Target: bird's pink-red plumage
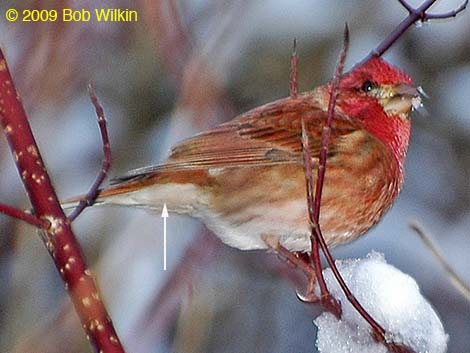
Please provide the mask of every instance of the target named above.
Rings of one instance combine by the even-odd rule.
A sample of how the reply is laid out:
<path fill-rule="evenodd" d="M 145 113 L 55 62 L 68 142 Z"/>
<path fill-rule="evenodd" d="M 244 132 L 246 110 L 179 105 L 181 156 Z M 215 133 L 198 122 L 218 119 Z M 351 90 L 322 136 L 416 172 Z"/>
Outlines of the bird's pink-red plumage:
<path fill-rule="evenodd" d="M 330 86 L 328 84 L 294 98 L 286 98 L 261 106 L 211 130 L 197 135 L 176 146 L 164 164 L 137 170 L 118 180 L 117 184 L 101 192 L 98 203 L 127 205 L 160 209 L 165 201 L 170 211 L 187 214 L 199 218 L 227 244 L 242 249 L 266 248 L 262 235 L 278 236 L 282 245 L 291 250 L 306 251 L 310 248 L 306 193 L 301 150 L 301 120 L 305 121 L 309 135 L 312 155 L 316 166 L 321 145 L 321 134 L 326 120 Z M 370 82 L 379 87 L 411 86 L 412 82 L 409 76 L 379 58 L 374 58 L 355 68 L 341 79 L 329 146 L 329 152 L 320 219 L 320 223 L 327 242 L 331 245 L 347 242 L 364 233 L 379 220 L 397 196 L 403 180 L 403 165 L 408 145 L 410 130 L 409 112 L 393 114 L 384 110 L 383 101 L 363 91 L 364 83 Z"/>

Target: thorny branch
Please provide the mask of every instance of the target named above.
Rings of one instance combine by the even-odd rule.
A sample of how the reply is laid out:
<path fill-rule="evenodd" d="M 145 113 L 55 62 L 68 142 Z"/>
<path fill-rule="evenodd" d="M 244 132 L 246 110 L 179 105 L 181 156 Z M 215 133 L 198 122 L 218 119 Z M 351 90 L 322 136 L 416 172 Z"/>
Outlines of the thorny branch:
<path fill-rule="evenodd" d="M 71 223 L 64 214 L 44 164 L 30 127 L 26 114 L 20 100 L 3 54 L 0 49 L 0 121 L 11 149 L 17 168 L 34 210 L 35 217 L 41 222 L 41 236 L 61 276 L 87 335 L 95 349 L 100 352 L 123 353 L 123 349 L 103 303 L 92 275 L 87 266 L 79 244 L 71 228 Z M 35 223 L 33 219 L 4 206 L 2 211 L 7 211 L 21 219 Z M 48 225 L 46 229 L 42 227 Z"/>
<path fill-rule="evenodd" d="M 90 99 L 95 108 L 96 113 L 101 134 L 103 150 L 103 159 L 101 169 L 90 189 L 83 199 L 81 199 L 79 203 L 68 217 L 68 219 L 72 222 L 82 213 L 85 208 L 92 205 L 99 193 L 99 188 L 105 179 L 111 166 L 112 157 L 108 133 L 106 126 L 106 121 L 103 109 L 96 96 L 92 83 L 89 83 L 88 88 Z"/>

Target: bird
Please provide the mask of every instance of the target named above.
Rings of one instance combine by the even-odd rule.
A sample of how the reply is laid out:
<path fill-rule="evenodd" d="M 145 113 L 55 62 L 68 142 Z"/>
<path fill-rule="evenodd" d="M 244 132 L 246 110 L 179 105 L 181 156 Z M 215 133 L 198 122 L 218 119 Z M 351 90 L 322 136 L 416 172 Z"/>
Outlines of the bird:
<path fill-rule="evenodd" d="M 292 252 L 309 252 L 311 247 L 310 232 L 302 154 L 302 120 L 309 137 L 309 145 L 313 168 L 318 169 L 322 132 L 327 119 L 328 104 L 332 85 L 330 81 L 307 92 L 274 101 L 251 110 L 213 128 L 183 141 L 172 148 L 167 159 L 160 164 L 136 169 L 112 181 L 111 186 L 101 189 L 94 205 L 119 205 L 161 211 L 165 203 L 170 212 L 200 219 L 224 244 L 243 250 L 267 249 L 266 236 L 276 237 L 281 245 Z M 328 148 L 327 163 L 319 221 L 326 243 L 331 247 L 350 242 L 377 224 L 396 199 L 403 185 L 405 160 L 409 143 L 411 125 L 410 112 L 421 105 L 419 91 L 408 74 L 379 57 L 375 56 L 359 64 L 340 77 Z M 75 204 L 81 198 L 73 198 L 68 204 Z"/>

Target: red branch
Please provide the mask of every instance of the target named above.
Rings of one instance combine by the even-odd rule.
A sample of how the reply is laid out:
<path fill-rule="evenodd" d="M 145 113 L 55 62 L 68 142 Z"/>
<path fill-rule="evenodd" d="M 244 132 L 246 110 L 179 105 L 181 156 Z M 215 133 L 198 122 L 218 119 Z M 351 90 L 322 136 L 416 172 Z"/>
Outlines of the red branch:
<path fill-rule="evenodd" d="M 290 97 L 293 99 L 297 98 L 297 91 L 298 93 L 297 84 L 297 66 L 298 62 L 297 49 L 297 41 L 298 40 L 294 39 L 293 44 L 293 51 L 291 57 L 291 63 L 290 84 Z"/>
<path fill-rule="evenodd" d="M 114 328 L 101 299 L 93 278 L 85 262 L 81 249 L 71 228 L 71 224 L 62 210 L 56 194 L 43 162 L 18 94 L 14 85 L 3 54 L 0 49 L 0 121 L 5 133 L 20 175 L 34 210 L 36 217 L 49 222 L 50 226 L 40 234 L 62 278 L 88 337 L 97 351 L 102 352 L 124 352 Z"/>
<path fill-rule="evenodd" d="M 322 236 L 319 223 L 319 219 L 322 193 L 325 175 L 329 140 L 340 79 L 342 74 L 349 45 L 349 30 L 346 23 L 344 33 L 344 39 L 343 46 L 337 66 L 335 74 L 331 84 L 330 91 L 327 120 L 322 133 L 322 145 L 319 158 L 317 178 L 315 188 L 315 192 L 313 192 L 312 158 L 309 146 L 308 134 L 304 123 L 302 121 L 302 142 L 305 174 L 306 178 L 309 218 L 311 226 L 311 260 L 314 266 L 320 286 L 322 304 L 339 316 L 341 313 L 340 305 L 329 293 L 324 280 L 321 265 L 319 250 L 319 245 L 322 245 Z M 323 253 L 326 250 L 322 247 Z"/>
<path fill-rule="evenodd" d="M 103 153 L 104 156 L 100 172 L 91 187 L 89 191 L 69 216 L 69 220 L 72 222 L 82 213 L 85 208 L 92 205 L 99 193 L 99 188 L 105 179 L 111 166 L 112 157 L 108 133 L 106 126 L 106 120 L 104 115 L 104 111 L 96 96 L 93 85 L 90 83 L 88 87 L 90 99 L 95 108 L 102 139 Z"/>
<path fill-rule="evenodd" d="M 341 314 L 341 308 L 339 303 L 335 302 L 329 292 L 323 276 L 319 248 L 319 242 L 316 237 L 316 233 L 313 229 L 318 227 L 318 219 L 315 219 L 315 204 L 314 197 L 315 193 L 313 187 L 313 170 L 314 170 L 311 153 L 309 145 L 309 139 L 304 120 L 302 120 L 302 144 L 304 168 L 306 181 L 307 201 L 309 219 L 310 225 L 312 229 L 311 234 L 311 248 L 310 261 L 315 273 L 315 276 L 318 281 L 321 295 L 320 301 L 326 308 L 334 313 L 338 318 Z M 304 299 L 308 299 L 310 293 L 307 293 L 307 297 Z M 317 300 L 314 297 L 314 302 Z"/>
<path fill-rule="evenodd" d="M 321 303 L 329 310 L 339 315 L 341 313 L 339 304 L 335 300 L 329 293 L 324 281 L 319 254 L 319 244 L 335 277 L 346 297 L 351 304 L 366 321 L 373 327 L 374 337 L 385 345 L 391 352 L 400 353 L 413 353 L 408 347 L 387 341 L 386 332 L 381 326 L 362 306 L 347 286 L 338 270 L 322 234 L 319 222 L 322 192 L 326 170 L 328 147 L 340 79 L 342 74 L 349 44 L 349 31 L 346 23 L 344 34 L 343 48 L 341 52 L 334 77 L 331 84 L 328 111 L 327 121 L 323 129 L 322 138 L 322 142 L 319 159 L 318 171 L 315 189 L 315 194 L 312 193 L 313 188 L 313 184 L 310 147 L 309 149 L 307 130 L 302 122 L 302 143 L 304 159 L 304 165 L 307 184 L 307 193 L 309 217 L 312 231 L 311 238 L 311 242 L 312 248 L 311 257 L 320 286 L 321 294 Z"/>
<path fill-rule="evenodd" d="M 23 221 L 31 225 L 42 229 L 46 229 L 50 227 L 50 223 L 46 220 L 37 218 L 36 216 L 28 213 L 24 211 L 8 205 L 0 204 L 0 212 L 6 215 Z"/>
<path fill-rule="evenodd" d="M 305 125 L 302 122 L 302 142 L 305 173 L 307 184 L 307 192 L 309 216 L 312 230 L 311 241 L 312 250 L 311 255 L 311 260 L 318 278 L 321 294 L 321 302 L 330 311 L 335 309 L 336 303 L 333 302 L 324 282 L 319 255 L 319 244 L 327 260 L 337 281 L 351 304 L 372 327 L 376 339 L 384 344 L 391 352 L 400 353 L 407 353 L 412 352 L 409 348 L 402 345 L 387 341 L 385 330 L 370 316 L 353 295 L 342 278 L 337 268 L 320 229 L 319 220 L 322 192 L 324 181 L 328 148 L 328 143 L 331 131 L 331 125 L 333 117 L 338 86 L 342 72 L 348 44 L 348 31 L 346 25 L 344 45 L 331 87 L 328 110 L 328 118 L 322 134 L 322 140 L 315 193 L 313 199 L 313 181 L 311 163 L 311 157 Z M 409 14 L 382 43 L 367 56 L 362 62 L 369 60 L 372 56 L 381 56 L 401 37 L 412 24 L 419 20 L 423 22 L 432 19 L 441 19 L 454 17 L 465 9 L 468 4 L 467 0 L 458 8 L 450 12 L 439 14 L 430 14 L 426 12 L 437 0 L 427 0 L 417 9 L 412 7 L 404 0 L 398 1 L 408 10 Z"/>

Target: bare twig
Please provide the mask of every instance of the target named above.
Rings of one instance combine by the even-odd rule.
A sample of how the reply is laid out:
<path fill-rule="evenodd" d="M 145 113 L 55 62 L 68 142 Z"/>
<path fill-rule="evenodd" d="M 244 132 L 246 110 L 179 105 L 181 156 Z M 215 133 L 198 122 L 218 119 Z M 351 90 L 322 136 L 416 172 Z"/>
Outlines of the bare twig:
<path fill-rule="evenodd" d="M 298 40 L 294 39 L 293 44 L 293 51 L 291 57 L 291 64 L 290 85 L 290 97 L 294 99 L 297 98 L 297 91 L 298 93 L 297 84 L 297 66 L 298 62 L 297 49 L 297 41 Z"/>
<path fill-rule="evenodd" d="M 462 279 L 453 269 L 447 262 L 444 257 L 433 242 L 431 238 L 417 222 L 411 222 L 410 226 L 421 239 L 425 245 L 431 252 L 438 262 L 441 265 L 450 281 L 454 286 L 466 299 L 470 301 L 470 286 L 465 283 Z"/>
<path fill-rule="evenodd" d="M 410 13 L 414 11 L 414 8 L 410 5 L 404 0 L 398 0 L 401 5 L 409 12 L 410 12 Z"/>
<path fill-rule="evenodd" d="M 399 344 L 387 342 L 385 335 L 385 331 L 368 313 L 361 305 L 354 296 L 345 283 L 340 274 L 329 251 L 320 229 L 318 222 L 320 211 L 321 194 L 326 168 L 326 160 L 329 136 L 331 129 L 331 121 L 333 117 L 337 89 L 335 86 L 339 80 L 342 68 L 340 63 L 345 58 L 340 56 L 340 62 L 333 80 L 331 89 L 328 113 L 328 121 L 324 129 L 322 136 L 322 149 L 320 153 L 320 157 L 317 182 L 315 196 L 315 202 L 313 212 L 311 209 L 309 200 L 309 212 L 313 213 L 313 219 L 317 221 L 312 224 L 312 233 L 318 241 L 335 277 L 348 300 L 353 306 L 373 328 L 375 338 L 383 343 L 391 352 L 400 353 L 412 352 L 409 348 Z M 437 14 L 429 14 L 426 12 L 437 0 L 427 0 L 419 7 L 415 9 L 404 0 L 398 0 L 403 7 L 409 12 L 409 15 L 361 62 L 356 65 L 359 65 L 367 61 L 372 57 L 376 56 L 380 57 L 404 34 L 409 27 L 419 20 L 423 22 L 433 19 L 443 19 L 457 16 L 461 12 L 465 9 L 468 4 L 469 0 L 465 0 L 463 4 L 456 9 L 447 13 Z M 312 235 L 312 260 L 314 257 L 315 242 Z M 343 49 L 342 56 L 346 56 L 346 50 Z"/>
<path fill-rule="evenodd" d="M 465 0 L 459 7 L 453 10 L 444 13 L 438 14 L 429 14 L 425 12 L 438 0 L 430 1 L 429 5 L 425 4 L 427 7 L 420 12 L 420 8 L 416 9 L 414 8 L 404 0 L 398 0 L 400 3 L 410 14 L 415 13 L 419 15 L 419 19 L 423 22 L 433 19 L 445 19 L 455 17 L 466 8 L 469 0 Z"/>
<path fill-rule="evenodd" d="M 90 189 L 83 199 L 82 198 L 77 206 L 67 218 L 72 222 L 81 214 L 86 207 L 91 206 L 100 192 L 99 188 L 105 179 L 110 168 L 111 167 L 112 157 L 110 145 L 103 108 L 99 102 L 92 83 L 89 83 L 88 88 L 90 99 L 95 108 L 96 113 L 101 134 L 103 150 L 103 159 L 101 169 Z"/>
<path fill-rule="evenodd" d="M 469 0 L 466 0 L 455 10 L 440 14 L 428 14 L 427 11 L 437 0 L 427 0 L 422 5 L 415 9 L 404 0 L 398 0 L 403 7 L 409 12 L 408 16 L 373 50 L 368 55 L 362 62 L 369 60 L 372 56 L 381 56 L 405 33 L 409 27 L 418 21 L 424 22 L 433 19 L 444 19 L 454 17 L 463 11 L 464 11 L 468 4 Z"/>
<path fill-rule="evenodd" d="M 324 280 L 322 270 L 319 251 L 319 245 L 321 245 L 321 234 L 319 222 L 320 206 L 326 168 L 326 164 L 329 138 L 331 133 L 331 128 L 339 83 L 344 67 L 344 63 L 349 45 L 349 30 L 347 24 L 345 26 L 343 48 L 341 52 L 339 60 L 334 77 L 331 84 L 327 120 L 322 133 L 322 146 L 320 152 L 317 179 L 314 194 L 313 191 L 313 182 L 311 156 L 308 140 L 308 134 L 305 125 L 302 120 L 302 142 L 304 165 L 307 188 L 307 194 L 309 217 L 312 230 L 311 237 L 311 258 L 319 283 L 322 299 L 322 303 L 332 310 L 339 316 L 341 312 L 339 303 L 337 303 L 329 293 Z"/>
<path fill-rule="evenodd" d="M 70 222 L 63 212 L 40 154 L 18 94 L 14 85 L 3 54 L 0 49 L 0 122 L 4 130 L 20 175 L 34 210 L 35 215 L 40 219 L 46 220 L 51 223 L 47 230 L 41 233 L 42 238 L 61 276 L 87 335 L 97 351 L 119 353 L 124 352 L 113 326 L 102 301 L 90 271 L 87 266 L 80 247 L 72 230 Z"/>
<path fill-rule="evenodd" d="M 45 230 L 50 227 L 50 222 L 44 219 L 40 219 L 33 215 L 24 211 L 8 205 L 0 204 L 0 212 L 11 217 L 21 220 L 31 225 L 41 229 Z"/>
<path fill-rule="evenodd" d="M 333 119 L 340 79 L 344 68 L 344 64 L 349 46 L 349 30 L 346 23 L 344 33 L 344 39 L 343 46 L 337 66 L 335 74 L 332 82 L 329 100 L 327 121 L 325 126 L 323 128 L 320 154 L 318 172 L 315 191 L 314 210 L 313 217 L 316 224 L 318 224 L 320 212 L 322 193 L 326 169 L 328 146 L 331 133 L 331 127 Z"/>
<path fill-rule="evenodd" d="M 341 310 L 338 302 L 333 305 L 326 305 L 328 300 L 332 298 L 327 288 L 327 286 L 323 276 L 319 248 L 319 242 L 315 236 L 316 232 L 312 229 L 318 227 L 318 220 L 315 220 L 314 213 L 315 207 L 313 185 L 313 166 L 310 151 L 308 134 L 303 118 L 301 122 L 302 130 L 302 143 L 303 155 L 304 171 L 306 180 L 307 200 L 309 219 L 310 224 L 312 228 L 311 243 L 311 254 L 310 258 L 314 271 L 316 279 L 318 280 L 322 302 L 325 305 L 339 317 Z M 311 293 L 307 293 L 306 298 L 311 297 Z M 311 284 L 309 284 L 309 288 L 312 288 Z M 299 297 L 303 300 L 304 298 Z"/>
<path fill-rule="evenodd" d="M 387 341 L 385 331 L 382 327 L 362 306 L 347 286 L 338 270 L 321 231 L 319 221 L 322 192 L 326 170 L 328 147 L 335 107 L 338 88 L 346 57 L 349 44 L 349 33 L 347 23 L 345 29 L 343 46 L 337 66 L 335 74 L 331 84 L 329 101 L 327 122 L 323 129 L 321 147 L 314 201 L 312 198 L 313 181 L 308 170 L 306 168 L 307 189 L 308 205 L 312 231 L 311 239 L 312 249 L 312 259 L 315 267 L 320 267 L 314 272 L 319 273 L 319 282 L 324 281 L 321 266 L 318 262 L 319 254 L 315 254 L 314 251 L 318 251 L 318 244 L 319 244 L 336 279 L 346 297 L 351 304 L 366 321 L 371 325 L 376 339 L 384 344 L 391 352 L 400 353 L 413 353 L 408 347 Z M 304 125 L 302 125 L 304 161 L 311 161 L 310 149 L 305 141 L 306 130 Z M 335 304 L 331 302 L 332 298 L 327 291 L 330 300 L 327 304 L 335 306 Z M 322 299 L 322 304 L 326 304 Z"/>
<path fill-rule="evenodd" d="M 426 14 L 425 22 L 426 20 L 439 19 L 445 19 L 455 17 L 461 12 L 465 10 L 469 2 L 469 0 L 465 0 L 465 2 L 461 4 L 458 8 L 445 13 L 439 14 Z"/>

